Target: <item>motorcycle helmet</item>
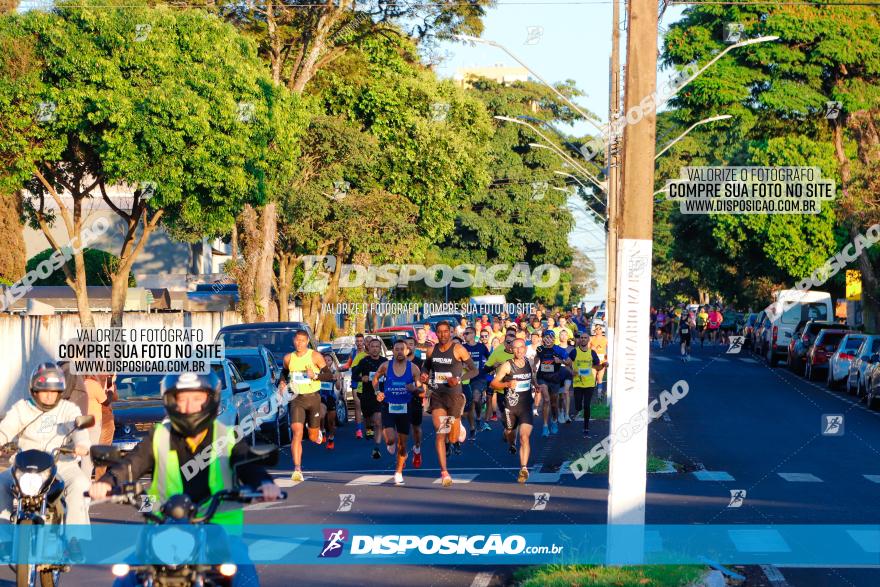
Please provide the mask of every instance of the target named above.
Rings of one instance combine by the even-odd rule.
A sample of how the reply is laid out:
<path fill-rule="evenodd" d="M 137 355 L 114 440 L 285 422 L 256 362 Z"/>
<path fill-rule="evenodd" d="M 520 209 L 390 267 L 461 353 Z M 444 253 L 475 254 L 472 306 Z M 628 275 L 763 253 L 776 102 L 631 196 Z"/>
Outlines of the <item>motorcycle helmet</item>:
<path fill-rule="evenodd" d="M 29 387 L 32 398 L 36 406 L 43 411 L 50 411 L 56 407 L 66 389 L 66 383 L 63 371 L 53 363 L 47 362 L 37 366 L 32 373 L 30 379 Z M 58 392 L 54 403 L 50 404 L 43 403 L 37 397 L 36 392 L 52 391 Z"/>
<path fill-rule="evenodd" d="M 173 430 L 186 437 L 196 436 L 208 427 L 217 416 L 220 400 L 221 383 L 218 377 L 213 373 L 202 375 L 188 372 L 179 374 L 170 374 L 164 377 L 161 384 L 161 390 L 165 407 Z M 177 407 L 176 400 L 177 393 L 187 391 L 205 391 L 209 396 L 199 412 L 185 414 L 180 412 Z"/>

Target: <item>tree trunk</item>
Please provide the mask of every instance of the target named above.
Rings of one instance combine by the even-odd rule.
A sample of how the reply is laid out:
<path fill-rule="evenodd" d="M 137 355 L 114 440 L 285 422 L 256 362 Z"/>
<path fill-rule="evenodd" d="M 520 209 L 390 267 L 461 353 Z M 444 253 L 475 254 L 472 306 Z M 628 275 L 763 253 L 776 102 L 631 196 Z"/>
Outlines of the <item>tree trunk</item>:
<path fill-rule="evenodd" d="M 76 298 L 81 328 L 94 328 L 95 324 L 90 305 L 87 289 L 87 282 L 83 252 L 80 250 L 74 254 L 75 276 L 75 282 L 69 284 L 73 290 Z"/>
<path fill-rule="evenodd" d="M 251 205 L 246 205 L 239 216 L 239 221 L 241 225 L 241 231 L 239 235 L 244 259 L 235 259 L 232 274 L 238 284 L 239 294 L 239 309 L 244 323 L 251 323 L 257 321 L 257 315 L 255 293 L 255 283 L 257 267 L 261 249 L 260 245 L 261 241 L 257 213 Z"/>
<path fill-rule="evenodd" d="M 272 299 L 273 265 L 277 232 L 277 206 L 275 202 L 270 202 L 263 207 L 261 214 L 261 230 L 260 237 L 262 241 L 259 253 L 258 265 L 255 278 L 255 299 L 257 306 L 257 312 L 262 316 L 262 321 L 266 321 L 269 316 L 269 309 Z"/>
<path fill-rule="evenodd" d="M 9 195 L 0 195 L 0 232 L 3 236 L 0 247 L 4 254 L 0 258 L 0 277 L 4 278 L 11 282 L 15 282 L 24 276 L 27 258 L 21 219 L 22 209 L 21 192 Z"/>

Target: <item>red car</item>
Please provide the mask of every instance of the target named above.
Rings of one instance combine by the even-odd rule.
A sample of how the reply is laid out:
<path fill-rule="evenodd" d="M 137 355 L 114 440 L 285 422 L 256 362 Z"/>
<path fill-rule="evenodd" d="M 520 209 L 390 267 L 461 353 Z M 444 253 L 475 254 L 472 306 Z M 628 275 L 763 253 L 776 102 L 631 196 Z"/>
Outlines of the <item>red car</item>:
<path fill-rule="evenodd" d="M 815 379 L 817 375 L 826 375 L 829 365 L 829 360 L 836 350 L 840 342 L 847 335 L 855 331 L 831 329 L 823 329 L 818 334 L 806 354 L 805 377 L 811 381 Z"/>

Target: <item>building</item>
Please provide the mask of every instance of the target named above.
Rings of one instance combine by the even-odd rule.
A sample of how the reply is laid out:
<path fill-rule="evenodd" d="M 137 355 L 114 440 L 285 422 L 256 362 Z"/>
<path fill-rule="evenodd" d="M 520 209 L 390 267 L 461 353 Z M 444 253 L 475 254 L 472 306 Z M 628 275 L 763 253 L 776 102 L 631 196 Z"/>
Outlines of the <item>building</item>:
<path fill-rule="evenodd" d="M 528 70 L 520 66 L 505 66 L 498 64 L 491 66 L 458 68 L 452 79 L 456 85 L 460 87 L 469 87 L 471 81 L 477 78 L 485 78 L 501 84 L 510 84 L 514 82 L 522 82 L 529 81 L 529 74 Z"/>

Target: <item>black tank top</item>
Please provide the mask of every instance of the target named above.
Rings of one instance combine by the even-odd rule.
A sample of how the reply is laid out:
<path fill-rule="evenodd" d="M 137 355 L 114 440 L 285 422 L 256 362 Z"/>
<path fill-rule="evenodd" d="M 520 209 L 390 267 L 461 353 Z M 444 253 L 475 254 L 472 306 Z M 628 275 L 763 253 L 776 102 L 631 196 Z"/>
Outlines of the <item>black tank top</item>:
<path fill-rule="evenodd" d="M 506 362 L 510 365 L 510 373 L 503 378 L 502 381 L 516 381 L 516 387 L 505 390 L 505 400 L 508 406 L 513 407 L 521 403 L 530 406 L 533 401 L 531 380 L 532 382 L 532 368 L 527 359 L 521 368 L 515 364 L 514 359 L 510 359 Z"/>
<path fill-rule="evenodd" d="M 445 384 L 445 378 L 451 375 L 457 378 L 460 382 L 463 371 L 463 366 L 462 361 L 454 356 L 455 348 L 459 345 L 453 342 L 446 351 L 441 351 L 440 346 L 436 344 L 433 348 L 430 359 L 430 383 L 433 391 L 441 393 L 447 393 L 462 392 L 461 384 L 451 387 Z"/>

